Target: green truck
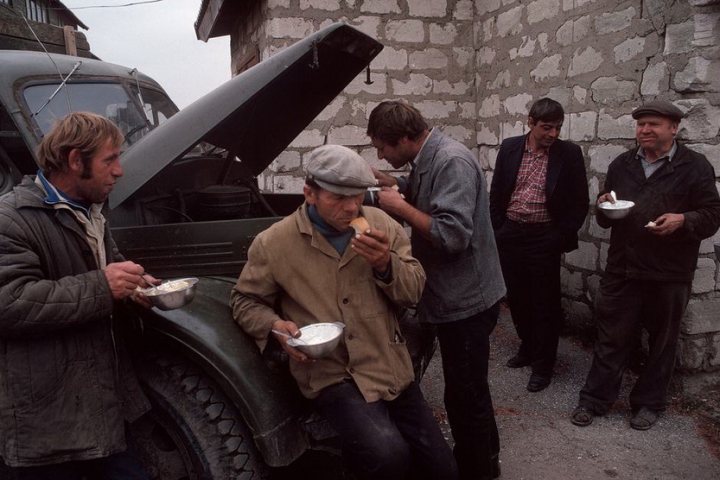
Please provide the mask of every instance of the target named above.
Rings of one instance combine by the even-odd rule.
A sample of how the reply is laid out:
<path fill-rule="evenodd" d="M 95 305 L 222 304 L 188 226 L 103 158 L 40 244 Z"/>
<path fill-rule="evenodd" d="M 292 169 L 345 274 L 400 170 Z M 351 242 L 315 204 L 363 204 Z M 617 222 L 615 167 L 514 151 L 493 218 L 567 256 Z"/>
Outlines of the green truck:
<path fill-rule="evenodd" d="M 312 451 L 339 451 L 336 435 L 301 396 L 287 369 L 287 356 L 277 344 L 263 352 L 232 321 L 228 296 L 246 260 L 247 250 L 255 235 L 298 207 L 303 196 L 260 193 L 256 178 L 292 141 L 381 52 L 383 45 L 348 25 L 337 23 L 325 28 L 264 61 L 179 111 L 158 83 L 134 69 L 90 59 L 25 51 L 0 51 L 0 194 L 10 191 L 24 176 L 37 174 L 35 148 L 56 119 L 71 111 L 92 111 L 112 119 L 126 136 L 121 156 L 124 174 L 109 198 L 109 223 L 121 252 L 158 278 L 200 277 L 194 302 L 173 311 L 125 307 L 123 324 L 142 385 L 153 405 L 152 411 L 132 426 L 132 434 L 153 479 L 187 479 L 274 478 L 291 471 L 299 458 Z M 436 346 L 434 334 L 418 325 L 410 310 L 404 317 L 404 328 L 416 365 L 416 374 L 421 375 Z"/>

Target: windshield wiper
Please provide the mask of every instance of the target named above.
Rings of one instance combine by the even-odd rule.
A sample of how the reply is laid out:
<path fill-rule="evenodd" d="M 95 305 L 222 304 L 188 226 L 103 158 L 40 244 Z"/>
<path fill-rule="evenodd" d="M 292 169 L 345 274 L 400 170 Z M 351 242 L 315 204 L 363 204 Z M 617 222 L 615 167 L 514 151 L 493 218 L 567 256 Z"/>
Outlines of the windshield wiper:
<path fill-rule="evenodd" d="M 32 114 L 33 117 L 38 115 L 53 99 L 57 94 L 65 85 L 66 83 L 76 71 L 81 67 L 82 61 L 78 61 L 74 66 L 70 73 L 65 77 L 61 83 L 51 95 L 45 102 L 37 111 Z"/>

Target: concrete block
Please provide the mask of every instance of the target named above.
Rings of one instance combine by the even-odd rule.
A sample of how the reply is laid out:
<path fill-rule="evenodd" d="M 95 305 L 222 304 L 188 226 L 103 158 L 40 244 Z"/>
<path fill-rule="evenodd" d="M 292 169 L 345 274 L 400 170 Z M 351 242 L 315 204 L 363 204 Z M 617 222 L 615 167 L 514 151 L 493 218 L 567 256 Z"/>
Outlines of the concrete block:
<path fill-rule="evenodd" d="M 720 145 L 705 144 L 693 143 L 687 143 L 686 146 L 693 150 L 706 156 L 708 160 L 712 165 L 715 171 L 716 175 L 720 172 Z"/>
<path fill-rule="evenodd" d="M 632 24 L 632 20 L 636 17 L 637 13 L 636 9 L 631 6 L 624 10 L 616 12 L 604 13 L 595 17 L 594 27 L 598 35 L 603 35 L 617 32 L 626 29 Z"/>
<path fill-rule="evenodd" d="M 599 186 L 599 179 L 595 176 L 591 176 L 588 182 L 589 192 L 589 197 L 591 201 L 591 204 L 594 204 L 594 199 L 596 199 L 600 189 Z"/>
<path fill-rule="evenodd" d="M 708 363 L 710 367 L 716 367 L 720 366 L 720 333 L 716 333 L 718 334 L 713 335 L 710 343 L 710 350 L 709 354 Z"/>
<path fill-rule="evenodd" d="M 423 22 L 420 20 L 397 20 L 393 21 L 388 21 L 385 30 L 385 38 L 393 42 L 420 43 L 425 41 L 425 31 Z"/>
<path fill-rule="evenodd" d="M 537 82 L 543 81 L 549 78 L 557 77 L 561 76 L 560 65 L 562 58 L 562 54 L 556 54 L 549 57 L 546 57 L 542 59 L 535 69 L 530 71 L 530 75 L 533 80 Z"/>
<path fill-rule="evenodd" d="M 431 44 L 438 45 L 449 45 L 454 43 L 458 35 L 456 25 L 452 23 L 441 24 L 433 23 L 429 25 L 429 39 Z"/>
<path fill-rule="evenodd" d="M 530 2 L 527 6 L 527 22 L 531 25 L 547 20 L 556 18 L 560 10 L 560 0 L 537 0 Z"/>
<path fill-rule="evenodd" d="M 522 36 L 522 42 L 520 47 L 510 49 L 509 54 L 511 60 L 514 60 L 518 57 L 530 57 L 534 54 L 536 47 L 536 42 L 538 41 L 527 36 Z"/>
<path fill-rule="evenodd" d="M 573 95 L 574 97 L 579 103 L 584 104 L 586 103 L 587 95 L 588 90 L 584 88 L 579 86 L 574 86 L 573 89 Z"/>
<path fill-rule="evenodd" d="M 279 8 L 290 8 L 290 0 L 268 0 L 267 5 L 268 8 L 272 10 L 272 9 Z"/>
<path fill-rule="evenodd" d="M 603 228 L 598 225 L 594 215 L 590 219 L 588 223 L 588 232 L 591 237 L 596 239 L 607 240 L 609 241 L 611 234 L 611 229 L 607 229 Z M 596 195 L 590 198 L 596 198 Z"/>
<path fill-rule="evenodd" d="M 347 146 L 366 145 L 369 140 L 366 133 L 366 129 L 362 127 L 354 125 L 346 125 L 344 126 L 331 126 L 328 135 L 328 143 Z"/>
<path fill-rule="evenodd" d="M 286 150 L 276 157 L 274 161 L 268 166 L 269 170 L 275 173 L 288 172 L 301 168 L 301 157 L 299 153 L 295 151 Z"/>
<path fill-rule="evenodd" d="M 478 150 L 479 152 L 478 157 L 486 160 L 488 167 L 489 168 L 494 170 L 496 163 L 499 148 L 480 146 Z M 485 165 L 485 163 L 482 164 Z M 490 185 L 490 183 L 487 184 Z"/>
<path fill-rule="evenodd" d="M 594 140 L 597 120 L 597 113 L 593 111 L 577 113 L 568 115 L 568 123 L 569 139 L 575 142 L 590 141 Z"/>
<path fill-rule="evenodd" d="M 583 328 L 592 325 L 592 319 L 593 313 L 591 307 L 585 303 L 580 301 L 575 301 L 564 298 L 561 301 L 562 309 L 564 313 L 566 326 L 567 325 L 574 328 Z"/>
<path fill-rule="evenodd" d="M 448 4 L 447 0 L 407 0 L 410 16 L 415 17 L 443 17 L 447 15 L 448 11 Z"/>
<path fill-rule="evenodd" d="M 640 90 L 641 95 L 646 96 L 655 96 L 665 91 L 669 88 L 669 73 L 667 65 L 664 61 L 659 63 L 648 65 L 643 74 Z"/>
<path fill-rule="evenodd" d="M 289 146 L 291 148 L 314 148 L 323 145 L 325 142 L 325 137 L 321 131 L 316 129 L 312 129 L 310 130 L 305 130 L 298 135 Z"/>
<path fill-rule="evenodd" d="M 378 31 L 381 21 L 380 17 L 374 16 L 360 16 L 348 20 L 348 23 L 362 32 L 366 34 L 372 38 L 378 38 L 379 36 Z"/>
<path fill-rule="evenodd" d="M 465 95 L 469 95 L 472 89 L 472 84 L 462 81 L 452 84 L 446 80 L 441 80 L 433 83 L 432 89 L 434 93 L 439 94 L 447 94 L 455 96 Z"/>
<path fill-rule="evenodd" d="M 679 24 L 671 24 L 667 25 L 665 35 L 665 47 L 663 53 L 666 56 L 674 54 L 691 52 L 694 49 L 693 44 L 695 32 L 694 20 L 689 20 Z"/>
<path fill-rule="evenodd" d="M 636 82 L 620 80 L 616 77 L 601 77 L 592 82 L 591 87 L 592 97 L 595 102 L 606 105 L 617 105 L 633 99 L 638 88 Z"/>
<path fill-rule="evenodd" d="M 446 125 L 442 127 L 442 132 L 449 137 L 454 139 L 466 145 L 469 145 L 471 140 L 474 142 L 475 131 L 464 126 L 460 125 Z"/>
<path fill-rule="evenodd" d="M 693 43 L 695 47 L 712 47 L 718 45 L 718 40 L 717 29 L 720 22 L 720 13 L 712 12 L 714 13 L 701 13 L 694 15 L 694 21 L 695 27 Z"/>
<path fill-rule="evenodd" d="M 463 119 L 476 120 L 476 114 L 477 104 L 474 102 L 461 102 L 458 106 L 460 110 L 459 117 Z"/>
<path fill-rule="evenodd" d="M 529 106 L 533 100 L 532 95 L 526 93 L 523 93 L 513 96 L 507 98 L 503 103 L 504 110 L 508 113 L 512 115 L 518 115 L 527 116 L 529 112 Z"/>
<path fill-rule="evenodd" d="M 449 63 L 447 54 L 440 50 L 435 48 L 429 48 L 424 50 L 412 52 L 409 56 L 409 66 L 413 69 L 446 69 Z"/>
<path fill-rule="evenodd" d="M 360 11 L 364 13 L 384 14 L 395 13 L 401 13 L 401 10 L 398 4 L 398 0 L 364 0 L 360 5 Z"/>
<path fill-rule="evenodd" d="M 391 79 L 391 83 L 392 93 L 397 96 L 420 95 L 425 95 L 432 91 L 433 82 L 431 78 L 426 75 L 411 73 L 408 81 L 406 82 L 396 79 Z"/>
<path fill-rule="evenodd" d="M 290 175 L 280 175 L 272 177 L 273 187 L 273 193 L 302 193 L 305 182 L 304 176 L 302 177 L 298 177 Z"/>
<path fill-rule="evenodd" d="M 590 169 L 598 173 L 607 173 L 609 165 L 616 157 L 626 151 L 626 147 L 618 145 L 594 145 L 589 148 L 588 152 L 590 159 Z"/>
<path fill-rule="evenodd" d="M 516 121 L 515 123 L 503 122 L 500 124 L 501 130 L 500 141 L 512 137 L 522 135 L 525 133 L 525 123 L 520 121 Z"/>
<path fill-rule="evenodd" d="M 524 10 L 524 6 L 519 6 L 498 14 L 496 23 L 497 33 L 500 38 L 510 35 L 517 35 L 523 30 L 522 17 Z"/>
<path fill-rule="evenodd" d="M 408 65 L 408 54 L 406 50 L 402 49 L 398 50 L 391 47 L 385 47 L 371 63 L 371 68 L 382 70 L 404 70 Z"/>
<path fill-rule="evenodd" d="M 374 77 L 370 77 L 373 83 L 369 85 L 366 82 L 366 73 L 362 72 L 349 83 L 345 90 L 348 95 L 357 95 L 363 92 L 371 94 L 384 95 L 387 91 L 387 85 L 386 76 L 379 74 Z"/>
<path fill-rule="evenodd" d="M 486 89 L 491 90 L 496 90 L 505 88 L 510 87 L 511 83 L 511 75 L 509 70 L 503 70 L 498 73 L 495 78 L 492 82 L 487 82 Z"/>
<path fill-rule="evenodd" d="M 707 298 L 702 299 L 694 298 L 690 300 L 685 314 L 682 328 L 682 332 L 688 335 L 695 335 L 716 332 L 720 331 L 720 295 L 714 294 Z"/>
<path fill-rule="evenodd" d="M 602 243 L 600 246 L 600 270 L 603 271 L 606 269 L 608 258 L 609 247 L 609 243 Z"/>
<path fill-rule="evenodd" d="M 316 120 L 321 121 L 326 121 L 333 120 L 337 121 L 338 114 L 341 110 L 347 103 L 347 99 L 344 95 L 339 95 L 327 106 L 323 110 L 316 118 Z"/>
<path fill-rule="evenodd" d="M 561 271 L 561 288 L 563 296 L 578 297 L 583 295 L 583 287 L 582 274 L 577 271 L 572 271 L 562 266 Z"/>
<path fill-rule="evenodd" d="M 711 60 L 700 57 L 694 57 L 689 59 L 687 64 L 683 70 L 678 72 L 674 75 L 673 82 L 674 89 L 679 92 L 684 93 L 704 92 L 713 90 L 712 85 L 713 76 L 720 74 L 720 68 L 711 68 L 712 64 Z"/>
<path fill-rule="evenodd" d="M 573 251 L 565 254 L 565 262 L 572 267 L 580 268 L 593 271 L 597 269 L 597 265 L 599 252 L 597 247 L 594 243 L 580 241 L 579 245 L 579 249 Z"/>
<path fill-rule="evenodd" d="M 693 141 L 714 140 L 720 131 L 720 107 L 712 106 L 707 99 L 703 98 L 694 99 L 680 100 L 674 103 L 685 112 L 686 118 L 681 122 L 677 137 L 684 140 Z"/>
<path fill-rule="evenodd" d="M 475 53 L 474 48 L 470 47 L 455 47 L 452 49 L 453 55 L 453 59 L 458 66 L 465 71 L 465 68 L 473 63 Z"/>
<path fill-rule="evenodd" d="M 615 118 L 601 110 L 600 113 L 598 123 L 598 138 L 603 140 L 626 139 L 634 139 L 636 122 L 629 114 Z"/>
<path fill-rule="evenodd" d="M 340 4 L 339 0 L 300 0 L 300 9 L 303 10 L 314 9 L 328 11 L 336 11 L 340 9 Z"/>
<path fill-rule="evenodd" d="M 677 358 L 679 362 L 678 366 L 684 370 L 696 370 L 702 368 L 708 346 L 708 339 L 705 337 L 689 337 L 681 336 L 678 342 L 678 347 Z"/>
<path fill-rule="evenodd" d="M 302 18 L 271 18 L 266 25 L 266 35 L 272 38 L 287 38 L 300 39 L 305 37 L 314 31 L 314 27 L 312 21 L 306 20 Z"/>
<path fill-rule="evenodd" d="M 646 41 L 645 37 L 634 37 L 626 40 L 618 45 L 613 49 L 615 57 L 615 63 L 622 63 L 635 58 L 644 52 Z"/>
<path fill-rule="evenodd" d="M 460 0 L 455 4 L 455 8 L 452 15 L 452 18 L 457 21 L 468 20 L 474 20 L 474 8 L 472 0 Z"/>
<path fill-rule="evenodd" d="M 595 71 L 601 67 L 604 61 L 602 54 L 594 49 L 592 46 L 589 46 L 583 50 L 577 49 L 573 54 L 568 72 L 568 76 L 575 76 Z"/>
<path fill-rule="evenodd" d="M 478 49 L 476 54 L 477 60 L 478 65 L 491 65 L 496 57 L 496 52 L 492 47 L 484 46 Z"/>
<path fill-rule="evenodd" d="M 600 275 L 595 274 L 587 277 L 586 282 L 586 297 L 591 304 L 594 304 L 595 299 L 597 295 L 599 288 L 601 277 Z"/>
<path fill-rule="evenodd" d="M 475 2 L 478 16 L 482 16 L 488 13 L 493 12 L 499 9 L 501 5 L 501 0 L 480 0 Z"/>
<path fill-rule="evenodd" d="M 499 145 L 499 140 L 498 135 L 489 127 L 482 123 L 478 125 L 476 140 L 478 145 Z"/>
<path fill-rule="evenodd" d="M 457 110 L 457 102 L 449 101 L 445 102 L 441 101 L 429 101 L 424 101 L 415 103 L 414 106 L 420 111 L 424 118 L 429 119 L 446 119 Z"/>
<path fill-rule="evenodd" d="M 482 35 L 482 42 L 489 42 L 493 37 L 493 32 L 495 29 L 496 21 L 496 17 L 492 17 L 482 22 L 481 27 L 478 31 L 478 36 Z"/>
<path fill-rule="evenodd" d="M 716 266 L 714 259 L 706 258 L 699 258 L 698 261 L 692 285 L 692 294 L 699 294 L 708 293 L 715 290 Z M 720 317 L 720 312 L 718 312 L 718 313 Z M 720 328 L 720 323 L 718 325 Z"/>
<path fill-rule="evenodd" d="M 561 86 L 552 86 L 548 91 L 547 95 L 544 95 L 547 97 L 557 101 L 567 110 L 571 100 L 572 95 L 572 91 L 569 87 Z M 567 114 L 565 118 L 567 120 Z"/>
<path fill-rule="evenodd" d="M 562 46 L 567 46 L 573 44 L 573 27 L 574 21 L 571 19 L 565 22 L 556 32 L 555 37 L 556 42 Z"/>
<path fill-rule="evenodd" d="M 492 118 L 497 117 L 500 113 L 500 96 L 494 92 L 493 94 L 488 96 L 483 99 L 478 110 L 478 118 Z"/>

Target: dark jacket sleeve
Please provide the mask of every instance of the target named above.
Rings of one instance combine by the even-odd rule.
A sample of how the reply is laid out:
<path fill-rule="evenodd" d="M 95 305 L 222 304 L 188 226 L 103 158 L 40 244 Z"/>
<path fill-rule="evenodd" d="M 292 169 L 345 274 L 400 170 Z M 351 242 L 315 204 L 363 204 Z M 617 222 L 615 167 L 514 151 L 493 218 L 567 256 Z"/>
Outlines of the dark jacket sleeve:
<path fill-rule="evenodd" d="M 509 177 L 509 166 L 511 146 L 511 138 L 502 142 L 496 161 L 489 193 L 489 207 L 492 226 L 495 232 L 501 228 L 507 218 L 506 213 L 509 199 L 515 184 L 515 180 Z"/>
<path fill-rule="evenodd" d="M 575 236 L 583 224 L 588 213 L 590 203 L 584 158 L 580 146 L 564 141 L 563 155 L 565 156 L 564 166 L 566 170 L 562 178 L 562 183 L 557 185 L 561 194 L 561 204 L 556 206 L 552 212 L 557 219 L 557 224 L 564 236 Z"/>

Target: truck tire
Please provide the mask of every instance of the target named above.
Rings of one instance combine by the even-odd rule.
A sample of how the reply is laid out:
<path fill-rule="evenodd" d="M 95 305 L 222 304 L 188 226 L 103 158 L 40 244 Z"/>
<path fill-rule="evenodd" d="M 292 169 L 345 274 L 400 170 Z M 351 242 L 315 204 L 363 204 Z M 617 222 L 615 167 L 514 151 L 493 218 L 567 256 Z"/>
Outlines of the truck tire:
<path fill-rule="evenodd" d="M 270 471 L 253 442 L 251 433 L 238 410 L 212 379 L 199 369 L 186 361 L 172 356 L 158 356 L 145 359 L 137 370 L 140 381 L 152 405 L 152 410 L 131 425 L 132 442 L 146 465 L 150 478 L 154 480 L 188 480 L 192 479 L 213 480 L 249 480 L 268 479 Z"/>

